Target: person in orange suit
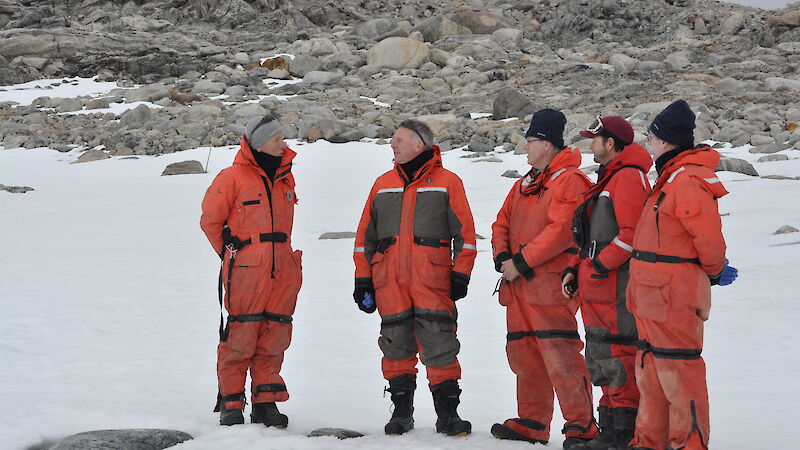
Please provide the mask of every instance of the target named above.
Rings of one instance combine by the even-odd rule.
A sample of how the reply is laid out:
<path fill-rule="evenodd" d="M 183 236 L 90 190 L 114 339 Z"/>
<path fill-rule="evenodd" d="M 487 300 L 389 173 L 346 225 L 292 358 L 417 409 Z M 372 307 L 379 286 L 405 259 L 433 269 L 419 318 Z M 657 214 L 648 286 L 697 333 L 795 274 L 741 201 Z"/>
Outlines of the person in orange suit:
<path fill-rule="evenodd" d="M 650 125 L 649 145 L 656 164 L 658 178 L 648 198 L 635 231 L 627 297 L 628 307 L 636 319 L 640 341 L 635 363 L 637 382 L 641 396 L 634 437 L 629 445 L 634 449 L 708 449 L 710 428 L 705 364 L 701 354 L 703 346 L 703 322 L 709 318 L 711 303 L 711 286 L 732 284 L 739 271 L 728 265 L 717 200 L 728 193 L 714 172 L 720 159 L 719 153 L 706 145 L 694 146 L 695 115 L 684 100 L 678 100 L 659 113 Z"/>
<path fill-rule="evenodd" d="M 624 449 L 632 438 L 639 401 L 639 394 L 635 379 L 634 362 L 638 337 L 634 316 L 627 310 L 625 292 L 629 276 L 629 262 L 632 250 L 633 234 L 651 186 L 646 175 L 654 163 L 645 148 L 633 142 L 634 130 L 624 118 L 618 116 L 598 117 L 587 129 L 580 132 L 581 136 L 592 139 L 591 147 L 595 162 L 600 164 L 597 183 L 584 194 L 584 202 L 576 209 L 573 221 L 573 233 L 580 252 L 565 271 L 561 286 L 564 296 L 570 298 L 577 293 L 570 287 L 575 286 L 581 303 L 581 312 L 586 334 L 586 360 L 593 384 L 601 387 L 603 394 L 599 402 L 598 413 L 599 435 L 582 448 L 594 450 Z"/>
<path fill-rule="evenodd" d="M 223 327 L 221 321 L 217 368 L 219 392 L 215 411 L 219 411 L 222 426 L 244 423 L 243 410 L 246 403 L 244 389 L 248 368 L 251 376 L 252 422 L 282 428 L 287 426 L 288 418 L 279 412 L 275 402 L 288 401 L 289 395 L 280 372 L 285 352 L 291 341 L 292 317 L 302 281 L 301 266 L 301 252 L 292 250 L 291 242 L 294 208 L 297 201 L 294 178 L 291 172 L 292 161 L 296 154 L 285 145 L 281 124 L 271 116 L 250 119 L 232 166 L 220 172 L 207 190 L 202 203 L 201 227 L 215 251 L 224 260 L 219 283 L 225 286 L 224 307 L 228 311 L 227 324 Z M 220 305 L 223 306 L 222 289 L 220 285 Z"/>
<path fill-rule="evenodd" d="M 554 404 L 554 391 L 566 422 L 562 432 L 565 436 L 564 449 L 572 449 L 595 437 L 598 432 L 593 415 L 591 387 L 585 361 L 580 352 L 583 347 L 577 329 L 576 313 L 579 305 L 577 299 L 565 299 L 561 293 L 561 275 L 577 248 L 572 245 L 571 223 L 574 211 L 592 182 L 578 169 L 582 157 L 577 149 L 565 147 L 563 137 L 566 118 L 560 111 L 545 109 L 535 113 L 526 134 L 528 161 L 532 168 L 527 175 L 514 184 L 492 226 L 492 242 L 495 267 L 502 275 L 499 290 L 500 302 L 507 310 L 507 353 L 510 366 L 517 377 L 517 399 L 519 416 L 493 425 L 490 432 L 497 438 L 528 441 L 534 443 L 548 443 Z"/>
<path fill-rule="evenodd" d="M 413 396 L 415 391 L 418 355 L 425 366 L 437 416 L 436 431 L 449 435 L 463 435 L 471 432 L 471 424 L 458 416 L 456 409 L 460 401 L 461 368 L 456 357 L 461 346 L 456 337 L 456 300 L 465 297 L 477 250 L 473 218 L 460 177 L 443 168 L 439 147 L 432 145 L 433 133 L 425 123 L 413 119 L 402 122 L 392 137 L 395 166 L 375 181 L 363 211 L 355 241 L 354 258 L 356 268 L 354 298 L 359 308 L 368 314 L 378 310 L 382 318 L 379 345 L 383 353 L 382 364 L 383 375 L 388 380 L 394 412 L 385 429 L 386 434 L 402 434 L 413 428 Z"/>

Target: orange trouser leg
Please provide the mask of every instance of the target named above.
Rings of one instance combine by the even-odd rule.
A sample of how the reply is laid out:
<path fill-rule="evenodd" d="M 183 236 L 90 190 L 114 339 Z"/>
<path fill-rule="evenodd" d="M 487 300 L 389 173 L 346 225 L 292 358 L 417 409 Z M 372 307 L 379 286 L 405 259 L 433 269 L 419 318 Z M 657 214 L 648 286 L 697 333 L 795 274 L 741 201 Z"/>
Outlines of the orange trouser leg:
<path fill-rule="evenodd" d="M 702 358 L 690 360 L 674 360 L 655 358 L 655 365 L 666 397 L 670 403 L 669 416 L 669 448 L 693 450 L 707 449 L 710 430 L 709 415 L 709 405 L 707 392 L 705 363 Z"/>
<path fill-rule="evenodd" d="M 276 322 L 260 322 L 259 333 L 256 349 L 251 361 L 250 370 L 252 382 L 251 389 L 253 403 L 274 402 L 282 402 L 288 400 L 289 396 L 283 379 L 279 374 L 283 362 L 285 350 L 289 347 L 291 341 L 292 325 Z"/>
<path fill-rule="evenodd" d="M 228 340 L 219 342 L 218 349 L 217 372 L 220 395 L 226 396 L 244 392 L 247 372 L 256 349 L 260 323 L 256 322 L 240 323 L 234 322 L 229 324 Z M 245 404 L 241 401 L 229 401 L 224 403 L 227 409 L 243 409 Z"/>
<path fill-rule="evenodd" d="M 545 426 L 542 430 L 523 429 L 524 433 L 514 427 L 515 431 L 532 438 L 545 441 L 549 440 L 549 424 L 552 419 L 553 405 L 553 392 L 557 395 L 566 424 L 563 432 L 567 437 L 578 436 L 592 438 L 598 433 L 594 422 L 591 392 L 585 361 L 580 353 L 583 344 L 578 337 L 574 309 L 560 305 L 532 305 L 515 299 L 507 308 L 509 339 L 507 350 L 510 365 L 518 377 L 518 406 L 520 417 L 533 420 Z M 514 421 L 507 421 L 505 425 L 510 426 Z"/>
<path fill-rule="evenodd" d="M 669 404 L 660 383 L 652 354 L 639 352 L 637 358 L 635 367 L 637 384 L 641 395 L 634 434 L 634 438 L 631 442 L 632 446 L 661 450 L 667 448 L 667 432 L 669 425 Z"/>

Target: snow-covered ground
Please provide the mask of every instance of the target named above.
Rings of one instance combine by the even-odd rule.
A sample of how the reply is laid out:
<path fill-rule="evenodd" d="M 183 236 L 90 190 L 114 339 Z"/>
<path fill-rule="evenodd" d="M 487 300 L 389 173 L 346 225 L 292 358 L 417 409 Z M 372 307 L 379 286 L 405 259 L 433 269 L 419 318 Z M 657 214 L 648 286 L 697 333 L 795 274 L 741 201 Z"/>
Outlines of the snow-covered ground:
<path fill-rule="evenodd" d="M 498 276 L 493 270 L 489 240 L 481 240 L 468 297 L 458 302 L 463 390 L 461 416 L 473 422 L 474 433 L 466 438 L 447 438 L 433 432 L 435 417 L 422 366 L 416 398 L 416 429 L 403 437 L 383 436 L 383 426 L 390 415 L 390 398 L 384 396 L 377 343 L 379 316 L 360 313 L 352 299 L 352 240 L 318 240 L 326 231 L 354 231 L 374 177 L 392 167 L 390 147 L 369 142 L 336 144 L 319 141 L 313 144 L 288 143 L 299 154 L 294 167 L 298 196 L 293 242 L 304 254 L 304 284 L 299 297 L 292 345 L 287 353 L 283 372 L 292 398 L 280 407 L 291 419 L 287 430 L 267 429 L 256 424 L 221 428 L 212 409 L 216 396 L 215 357 L 219 316 L 216 289 L 219 262 L 198 226 L 201 196 L 217 172 L 231 164 L 236 148 L 213 148 L 208 174 L 160 177 L 165 165 L 193 158 L 205 163 L 208 147 L 156 157 L 117 158 L 71 165 L 80 152 L 61 153 L 48 149 L 0 149 L 0 184 L 35 187 L 25 195 L 0 191 L 0 308 L 0 358 L 4 370 L 0 393 L 6 405 L 0 413 L 0 447 L 17 449 L 80 432 L 99 429 L 162 428 L 182 430 L 196 437 L 178 447 L 187 449 L 248 448 L 306 449 L 529 448 L 529 444 L 494 440 L 488 432 L 493 423 L 515 416 L 514 379 L 505 359 L 505 313 L 491 293 Z M 783 448 L 796 421 L 800 390 L 797 386 L 800 296 L 800 234 L 771 235 L 783 224 L 800 228 L 800 181 L 760 179 L 723 171 L 719 175 L 731 193 L 720 201 L 731 264 L 739 268 L 741 277 L 731 286 L 714 288 L 714 307 L 707 326 L 704 354 L 709 369 L 713 449 Z M 524 157 L 499 152 L 502 163 L 474 162 L 458 149 L 444 154 L 444 165 L 463 177 L 479 234 L 488 238 L 492 221 L 514 180 L 499 176 L 507 169 L 527 170 Z M 800 151 L 785 151 L 790 161 L 753 164 L 762 175 L 800 175 Z M 362 431 L 368 436 L 344 441 L 303 436 L 318 427 L 342 427 Z M 562 420 L 557 409 L 550 446 L 560 449 Z M 724 154 L 754 161 L 758 158 L 743 148 L 722 150 Z"/>

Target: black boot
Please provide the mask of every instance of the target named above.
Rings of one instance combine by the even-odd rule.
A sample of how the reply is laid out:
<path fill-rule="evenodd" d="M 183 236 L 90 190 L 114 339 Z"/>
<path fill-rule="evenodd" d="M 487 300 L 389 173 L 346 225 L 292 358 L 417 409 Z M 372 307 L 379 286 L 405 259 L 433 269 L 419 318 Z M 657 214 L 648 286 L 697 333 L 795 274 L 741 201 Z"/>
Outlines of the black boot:
<path fill-rule="evenodd" d="M 601 405 L 598 409 L 598 425 L 600 429 L 600 432 L 597 437 L 587 442 L 582 448 L 588 450 L 607 450 L 614 449 L 617 443 L 616 431 L 614 427 L 614 417 L 612 413 L 612 409 Z"/>
<path fill-rule="evenodd" d="M 638 411 L 634 408 L 620 407 L 612 409 L 616 439 L 616 446 L 617 450 L 624 450 L 628 448 L 628 444 L 633 438 L 637 413 Z"/>
<path fill-rule="evenodd" d="M 286 428 L 288 424 L 288 417 L 285 415 L 280 413 L 275 403 L 273 402 L 267 402 L 265 403 L 254 403 L 252 409 L 251 416 L 251 423 L 261 423 L 268 427 L 282 428 Z"/>
<path fill-rule="evenodd" d="M 460 418 L 456 410 L 460 402 L 459 398 L 461 390 L 458 386 L 457 380 L 449 380 L 430 387 L 433 397 L 435 410 L 437 414 L 436 431 L 450 436 L 463 435 L 468 435 L 471 431 L 471 423 Z"/>
<path fill-rule="evenodd" d="M 228 409 L 224 406 L 226 401 L 240 401 L 245 404 L 246 400 L 243 392 L 241 393 L 223 397 L 218 394 L 217 404 L 214 411 L 220 411 L 220 417 L 219 419 L 220 425 L 227 426 L 242 424 L 244 423 L 243 411 L 240 409 Z"/>
<path fill-rule="evenodd" d="M 407 432 L 414 428 L 413 412 L 414 410 L 413 403 L 416 386 L 416 376 L 412 374 L 406 374 L 389 379 L 389 388 L 387 389 L 390 393 L 394 408 L 392 416 L 390 420 L 385 426 L 385 434 L 390 435 L 399 435 Z"/>

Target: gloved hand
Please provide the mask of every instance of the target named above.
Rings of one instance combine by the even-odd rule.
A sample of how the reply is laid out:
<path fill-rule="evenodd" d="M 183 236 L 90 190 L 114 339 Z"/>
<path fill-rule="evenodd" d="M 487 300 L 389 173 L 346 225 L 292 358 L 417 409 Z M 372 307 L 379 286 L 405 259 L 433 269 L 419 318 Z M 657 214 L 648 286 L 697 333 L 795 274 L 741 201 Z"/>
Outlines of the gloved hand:
<path fill-rule="evenodd" d="M 738 276 L 738 269 L 732 266 L 729 266 L 729 262 L 727 258 L 726 258 L 724 267 L 721 273 L 717 277 L 718 283 L 720 286 L 724 286 L 732 284 Z"/>
<path fill-rule="evenodd" d="M 359 309 L 367 313 L 372 313 L 376 311 L 375 294 L 375 290 L 371 278 L 355 278 L 355 287 L 353 297 Z"/>
<path fill-rule="evenodd" d="M 512 254 L 509 252 L 501 252 L 497 254 L 497 255 L 494 259 L 495 269 L 498 273 L 502 273 L 501 266 L 502 263 L 507 260 L 512 258 Z"/>
<path fill-rule="evenodd" d="M 451 272 L 450 278 L 451 282 L 450 298 L 454 301 L 456 301 L 466 296 L 468 290 L 469 276 L 463 274 L 458 272 Z"/>
<path fill-rule="evenodd" d="M 233 236 L 229 227 L 225 226 L 222 231 L 223 247 L 223 254 L 225 250 L 229 245 L 232 245 L 234 249 L 239 250 L 243 245 L 241 240 L 235 236 Z"/>

